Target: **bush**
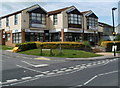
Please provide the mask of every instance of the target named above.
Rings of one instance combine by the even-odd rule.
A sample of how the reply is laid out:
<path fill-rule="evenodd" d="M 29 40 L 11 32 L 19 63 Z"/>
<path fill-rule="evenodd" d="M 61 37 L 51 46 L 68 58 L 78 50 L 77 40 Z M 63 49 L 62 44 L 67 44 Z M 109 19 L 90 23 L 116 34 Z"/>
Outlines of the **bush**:
<path fill-rule="evenodd" d="M 84 41 L 83 44 L 87 47 L 91 47 L 91 45 L 89 41 Z"/>
<path fill-rule="evenodd" d="M 61 47 L 64 49 L 71 49 L 69 48 L 74 49 L 80 49 L 85 47 L 85 45 L 83 43 L 79 42 L 36 42 L 37 49 L 38 48 L 48 49 L 52 48 L 53 49 L 60 48 L 60 43 L 61 45 Z"/>
<path fill-rule="evenodd" d="M 16 45 L 15 47 L 19 47 L 20 51 L 23 51 L 32 49 L 36 49 L 37 47 L 36 48 L 36 43 L 34 42 L 29 42 L 25 43 L 21 43 L 17 44 Z"/>
<path fill-rule="evenodd" d="M 114 45 L 114 41 L 104 41 L 101 43 L 101 47 L 102 46 L 106 48 L 106 51 L 110 52 L 111 50 L 112 52 L 112 46 Z M 120 51 L 120 41 L 115 41 L 115 45 L 117 45 L 117 51 Z"/>
<path fill-rule="evenodd" d="M 83 43 L 79 42 L 26 42 L 28 43 L 24 43 L 16 44 L 16 47 L 19 47 L 20 50 L 23 51 L 27 50 L 40 48 L 43 49 L 55 49 L 60 48 L 60 43 L 63 50 L 64 49 L 84 49 L 85 47 L 85 45 Z"/>

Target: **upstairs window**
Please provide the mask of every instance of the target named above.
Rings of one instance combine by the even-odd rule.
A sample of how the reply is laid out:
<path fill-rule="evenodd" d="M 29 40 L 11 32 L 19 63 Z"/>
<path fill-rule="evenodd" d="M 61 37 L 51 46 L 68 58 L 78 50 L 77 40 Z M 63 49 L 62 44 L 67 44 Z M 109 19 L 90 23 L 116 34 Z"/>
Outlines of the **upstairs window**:
<path fill-rule="evenodd" d="M 0 27 L 2 27 L 2 22 L 0 18 Z"/>
<path fill-rule="evenodd" d="M 75 14 L 69 14 L 68 17 L 68 23 L 71 24 L 81 24 L 82 23 L 82 19 L 81 15 Z"/>
<path fill-rule="evenodd" d="M 98 19 L 97 18 L 89 17 L 87 19 L 87 26 L 89 27 L 93 27 L 93 28 L 98 26 Z"/>
<path fill-rule="evenodd" d="M 6 17 L 6 26 L 9 26 L 9 17 Z"/>
<path fill-rule="evenodd" d="M 14 15 L 14 24 L 17 25 L 18 23 L 18 14 Z"/>
<path fill-rule="evenodd" d="M 35 13 L 31 13 L 31 18 L 30 19 L 32 20 L 30 20 L 32 24 L 45 24 L 45 14 Z"/>
<path fill-rule="evenodd" d="M 57 15 L 58 14 L 54 15 L 53 16 L 53 25 L 57 25 L 58 20 Z"/>

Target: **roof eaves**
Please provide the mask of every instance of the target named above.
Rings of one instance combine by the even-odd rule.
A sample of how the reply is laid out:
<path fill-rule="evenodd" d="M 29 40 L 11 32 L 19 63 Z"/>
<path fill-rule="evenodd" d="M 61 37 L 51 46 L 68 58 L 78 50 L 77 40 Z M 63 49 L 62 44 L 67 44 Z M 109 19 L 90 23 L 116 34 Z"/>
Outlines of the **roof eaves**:
<path fill-rule="evenodd" d="M 37 5 L 40 6 L 37 4 L 34 5 L 26 8 L 12 13 L 1 17 L 0 18 L 1 19 L 12 15 L 20 13 L 25 10 L 35 6 Z"/>

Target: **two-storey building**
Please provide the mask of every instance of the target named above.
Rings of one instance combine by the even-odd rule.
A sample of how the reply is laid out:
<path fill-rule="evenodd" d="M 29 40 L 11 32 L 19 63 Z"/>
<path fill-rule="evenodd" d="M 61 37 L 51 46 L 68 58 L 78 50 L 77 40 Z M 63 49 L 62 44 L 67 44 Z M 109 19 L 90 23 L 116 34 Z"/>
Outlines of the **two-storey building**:
<path fill-rule="evenodd" d="M 38 5 L 34 5 L 30 7 L 29 7 L 11 14 L 5 15 L 7 16 L 0 17 L 0 44 L 4 44 L 6 45 L 13 46 L 17 43 L 27 42 L 34 41 L 48 42 L 49 41 L 80 41 L 84 39 L 84 40 L 93 41 L 93 42 L 97 41 L 97 38 L 94 36 L 97 36 L 98 22 L 98 17 L 90 10 L 91 11 L 80 12 L 76 7 L 72 6 L 68 7 L 53 11 L 48 12 Z"/>
<path fill-rule="evenodd" d="M 113 33 L 112 35 L 113 30 L 113 26 L 110 25 L 105 23 L 99 22 L 97 23 L 99 23 L 98 30 L 98 34 L 100 38 L 100 39 L 105 40 L 109 40 L 107 41 L 113 40 Z"/>

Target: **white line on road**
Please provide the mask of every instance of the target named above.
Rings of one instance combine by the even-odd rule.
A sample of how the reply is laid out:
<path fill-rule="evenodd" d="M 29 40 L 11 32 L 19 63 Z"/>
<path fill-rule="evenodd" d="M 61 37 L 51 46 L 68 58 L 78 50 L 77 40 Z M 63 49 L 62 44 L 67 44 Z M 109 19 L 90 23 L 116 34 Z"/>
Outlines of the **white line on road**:
<path fill-rule="evenodd" d="M 85 85 L 89 83 L 95 79 L 96 78 L 100 76 L 101 76 L 114 73 L 119 72 L 117 71 L 113 71 L 109 72 L 96 75 L 89 80 L 82 85 Z"/>
<path fill-rule="evenodd" d="M 15 66 L 26 69 L 32 71 L 40 73 L 41 73 L 43 72 L 39 71 L 29 68 L 18 65 Z"/>
<path fill-rule="evenodd" d="M 43 74 L 39 74 L 41 75 L 37 75 L 34 77 L 40 77 L 45 75 Z"/>
<path fill-rule="evenodd" d="M 22 62 L 34 67 L 41 67 L 48 66 L 48 64 L 42 64 L 36 65 L 29 63 L 25 61 L 22 61 Z"/>
<path fill-rule="evenodd" d="M 32 79 L 31 79 L 19 82 L 10 84 L 10 85 L 14 85 L 27 82 L 39 79 L 40 78 L 34 78 Z"/>
<path fill-rule="evenodd" d="M 93 77 L 83 84 L 84 85 L 88 84 L 89 83 L 97 77 L 99 77 L 97 75 Z"/>
<path fill-rule="evenodd" d="M 59 70 L 66 70 L 68 68 L 62 68 Z"/>
<path fill-rule="evenodd" d="M 108 74 L 117 73 L 119 71 L 113 71 L 109 72 L 100 74 L 98 74 L 98 76 L 107 75 Z"/>
<path fill-rule="evenodd" d="M 12 80 L 7 80 L 8 84 L 10 82 L 15 82 L 19 80 L 15 79 L 10 79 Z"/>
<path fill-rule="evenodd" d="M 22 80 L 31 79 L 33 77 L 28 76 L 30 77 L 25 77 L 21 78 Z"/>
<path fill-rule="evenodd" d="M 61 73 L 65 71 L 59 71 L 56 73 Z"/>

